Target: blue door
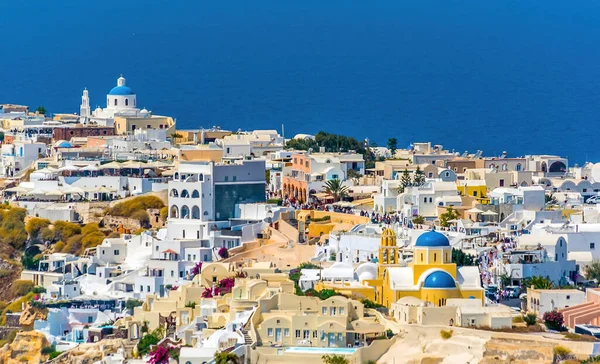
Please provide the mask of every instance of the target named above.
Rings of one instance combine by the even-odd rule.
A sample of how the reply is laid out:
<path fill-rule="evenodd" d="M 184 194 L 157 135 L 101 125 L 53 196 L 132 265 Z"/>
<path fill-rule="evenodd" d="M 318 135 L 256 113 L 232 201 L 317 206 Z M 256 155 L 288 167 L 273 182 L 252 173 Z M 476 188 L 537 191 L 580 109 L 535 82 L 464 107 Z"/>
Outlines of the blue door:
<path fill-rule="evenodd" d="M 335 346 L 335 333 L 329 333 L 328 336 L 328 346 L 330 347 Z"/>

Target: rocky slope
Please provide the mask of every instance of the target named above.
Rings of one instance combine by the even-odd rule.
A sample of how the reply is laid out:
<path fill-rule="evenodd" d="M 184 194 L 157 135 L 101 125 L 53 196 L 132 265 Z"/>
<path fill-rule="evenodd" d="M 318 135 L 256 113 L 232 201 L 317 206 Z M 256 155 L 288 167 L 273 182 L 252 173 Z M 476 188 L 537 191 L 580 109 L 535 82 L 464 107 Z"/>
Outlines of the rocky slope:
<path fill-rule="evenodd" d="M 0 363 L 5 364 L 21 364 L 25 363 L 36 364 L 44 361 L 47 358 L 41 354 L 42 348 L 49 346 L 49 344 L 44 335 L 35 331 L 20 331 L 17 335 L 12 343 L 0 349 Z"/>

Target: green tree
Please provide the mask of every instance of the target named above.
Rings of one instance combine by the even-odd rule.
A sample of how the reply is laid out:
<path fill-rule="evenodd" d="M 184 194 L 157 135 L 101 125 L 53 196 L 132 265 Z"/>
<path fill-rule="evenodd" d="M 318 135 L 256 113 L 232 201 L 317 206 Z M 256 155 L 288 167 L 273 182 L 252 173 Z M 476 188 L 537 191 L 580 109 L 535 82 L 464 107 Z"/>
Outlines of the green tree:
<path fill-rule="evenodd" d="M 164 329 L 160 328 L 156 328 L 152 333 L 145 334 L 140 340 L 137 345 L 138 353 L 143 356 L 149 353 L 151 346 L 156 345 L 164 336 Z"/>
<path fill-rule="evenodd" d="M 44 106 L 38 106 L 35 110 L 36 113 L 37 111 L 40 115 L 44 115 L 46 114 L 46 110 Z"/>
<path fill-rule="evenodd" d="M 233 353 L 224 351 L 220 351 L 222 352 L 216 352 L 214 356 L 215 362 L 217 364 L 237 364 L 239 360 L 237 355 Z"/>
<path fill-rule="evenodd" d="M 325 182 L 324 187 L 324 192 L 332 196 L 335 202 L 340 200 L 348 195 L 348 187 L 342 185 L 342 181 L 338 179 L 333 179 Z"/>
<path fill-rule="evenodd" d="M 346 357 L 342 355 L 332 354 L 322 355 L 322 361 L 326 364 L 349 364 L 349 360 Z"/>
<path fill-rule="evenodd" d="M 460 249 L 458 249 L 452 248 L 452 262 L 456 264 L 458 266 L 472 266 L 477 265 L 477 263 L 474 256 L 466 253 Z"/>
<path fill-rule="evenodd" d="M 389 138 L 387 142 L 387 147 L 390 151 L 392 160 L 395 156 L 395 153 L 397 149 L 397 139 L 395 138 Z"/>
<path fill-rule="evenodd" d="M 592 280 L 594 279 L 600 282 L 600 261 L 598 260 L 594 260 L 585 268 L 584 275 L 587 280 Z"/>
<path fill-rule="evenodd" d="M 407 187 L 411 186 L 412 182 L 408 169 L 405 168 L 405 169 L 402 174 L 400 182 L 399 191 L 399 193 L 403 193 Z"/>
<path fill-rule="evenodd" d="M 425 182 L 425 176 L 424 172 L 420 169 L 420 166 L 417 166 L 417 167 L 414 174 L 413 180 L 413 184 L 416 186 L 422 186 Z"/>
<path fill-rule="evenodd" d="M 459 213 L 450 206 L 446 209 L 446 212 L 442 213 L 440 216 L 440 225 L 444 227 L 448 227 L 450 222 L 451 221 L 456 219 L 459 217 Z"/>
<path fill-rule="evenodd" d="M 318 293 L 318 297 L 322 300 L 325 300 L 331 297 L 338 295 L 337 292 L 331 289 L 324 289 Z"/>
<path fill-rule="evenodd" d="M 354 184 L 358 184 L 359 180 L 362 176 L 358 171 L 351 169 L 350 168 L 347 172 L 347 179 L 351 179 L 356 183 Z"/>
<path fill-rule="evenodd" d="M 419 225 L 424 224 L 425 220 L 425 218 L 423 216 L 419 215 L 415 216 L 412 219 L 413 224 L 417 224 Z"/>
<path fill-rule="evenodd" d="M 173 144 L 177 144 L 177 139 L 179 139 L 183 138 L 183 135 L 180 134 L 176 132 L 170 135 L 172 139 L 173 143 Z"/>
<path fill-rule="evenodd" d="M 535 289 L 551 289 L 554 287 L 554 283 L 548 277 L 536 276 L 532 276 L 534 277 L 529 277 L 524 279 L 524 285 L 526 288 L 535 287 Z"/>

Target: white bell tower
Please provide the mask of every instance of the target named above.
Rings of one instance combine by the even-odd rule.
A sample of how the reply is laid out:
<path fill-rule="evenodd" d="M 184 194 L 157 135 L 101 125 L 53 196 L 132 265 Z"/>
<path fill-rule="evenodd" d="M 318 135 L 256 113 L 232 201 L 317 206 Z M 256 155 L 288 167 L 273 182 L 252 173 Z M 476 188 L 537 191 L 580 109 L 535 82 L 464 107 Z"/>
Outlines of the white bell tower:
<path fill-rule="evenodd" d="M 84 118 L 88 118 L 91 116 L 89 98 L 88 91 L 86 87 L 83 92 L 82 97 L 82 101 L 80 107 L 80 116 Z"/>

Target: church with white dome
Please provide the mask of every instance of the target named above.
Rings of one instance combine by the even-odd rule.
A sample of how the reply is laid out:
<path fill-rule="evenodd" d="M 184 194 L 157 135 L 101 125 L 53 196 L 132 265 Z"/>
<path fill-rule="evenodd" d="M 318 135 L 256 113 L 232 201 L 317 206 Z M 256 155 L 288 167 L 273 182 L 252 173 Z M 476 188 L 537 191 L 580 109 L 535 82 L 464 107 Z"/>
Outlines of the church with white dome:
<path fill-rule="evenodd" d="M 127 86 L 125 78 L 121 75 L 117 80 L 117 85 L 110 90 L 106 96 L 106 108 L 97 107 L 95 110 L 91 111 L 89 94 L 87 89 L 83 90 L 82 101 L 80 107 L 80 116 L 84 122 L 94 122 L 100 125 L 113 126 L 115 116 L 134 117 L 148 117 L 151 113 L 145 109 L 140 110 L 137 106 L 137 100 L 136 95 L 132 88 Z"/>

